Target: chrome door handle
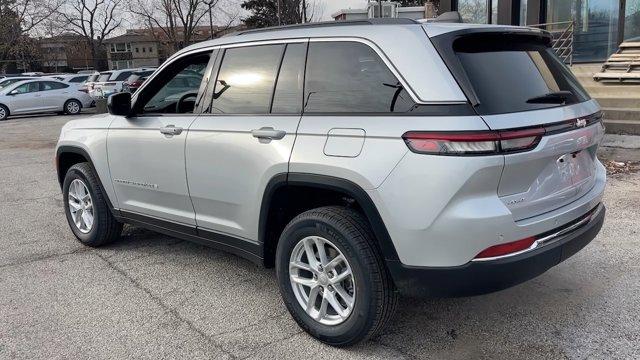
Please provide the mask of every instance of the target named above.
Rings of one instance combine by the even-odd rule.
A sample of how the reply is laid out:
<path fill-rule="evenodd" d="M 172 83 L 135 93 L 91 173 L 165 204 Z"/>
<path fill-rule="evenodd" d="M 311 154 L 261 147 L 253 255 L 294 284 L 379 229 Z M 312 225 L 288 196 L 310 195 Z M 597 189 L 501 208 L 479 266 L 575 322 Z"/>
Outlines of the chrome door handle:
<path fill-rule="evenodd" d="M 253 137 L 261 139 L 265 139 L 278 140 L 282 139 L 286 135 L 286 131 L 280 130 L 276 130 L 271 127 L 263 127 L 259 129 L 255 129 L 251 131 Z"/>
<path fill-rule="evenodd" d="M 167 126 L 159 129 L 162 134 L 169 135 L 179 135 L 182 133 L 183 129 L 182 127 L 175 127 L 175 125 L 169 125 Z"/>

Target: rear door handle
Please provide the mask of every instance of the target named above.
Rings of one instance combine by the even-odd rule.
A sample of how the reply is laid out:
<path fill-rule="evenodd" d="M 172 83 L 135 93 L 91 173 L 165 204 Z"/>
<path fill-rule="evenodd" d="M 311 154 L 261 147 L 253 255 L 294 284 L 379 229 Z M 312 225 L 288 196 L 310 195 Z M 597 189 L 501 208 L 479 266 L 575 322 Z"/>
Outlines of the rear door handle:
<path fill-rule="evenodd" d="M 175 125 L 168 125 L 160 129 L 160 131 L 162 134 L 169 135 L 179 135 L 182 133 L 183 129 L 182 127 L 175 127 Z"/>
<path fill-rule="evenodd" d="M 265 139 L 278 140 L 282 139 L 286 135 L 286 131 L 280 130 L 276 130 L 271 127 L 261 127 L 263 128 L 251 130 L 253 131 L 251 132 L 254 138 Z"/>

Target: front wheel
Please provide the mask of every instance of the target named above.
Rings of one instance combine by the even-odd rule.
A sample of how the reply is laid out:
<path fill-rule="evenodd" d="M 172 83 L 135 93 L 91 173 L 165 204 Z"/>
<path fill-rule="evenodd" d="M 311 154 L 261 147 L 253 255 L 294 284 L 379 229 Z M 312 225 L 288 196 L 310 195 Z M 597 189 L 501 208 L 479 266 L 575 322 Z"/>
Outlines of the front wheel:
<path fill-rule="evenodd" d="M 374 242 L 374 237 L 367 222 L 360 213 L 344 207 L 323 207 L 304 212 L 296 217 L 286 226 L 279 240 L 276 255 L 276 270 L 281 294 L 290 313 L 302 329 L 323 342 L 335 346 L 348 346 L 370 338 L 381 331 L 393 315 L 397 302 L 397 293 Z"/>
<path fill-rule="evenodd" d="M 6 106 L 2 105 L 0 105 L 0 121 L 6 120 L 8 118 L 9 114 L 9 110 Z"/>
<path fill-rule="evenodd" d="M 64 112 L 67 114 L 71 115 L 75 115 L 80 113 L 82 108 L 82 104 L 77 100 L 73 99 L 67 101 L 64 106 Z"/>
<path fill-rule="evenodd" d="M 97 176 L 87 162 L 74 165 L 67 171 L 63 185 L 63 191 L 64 207 L 67 220 L 72 231 L 78 240 L 88 246 L 97 247 L 115 241 L 120 237 L 122 226 L 112 215 L 98 181 Z"/>

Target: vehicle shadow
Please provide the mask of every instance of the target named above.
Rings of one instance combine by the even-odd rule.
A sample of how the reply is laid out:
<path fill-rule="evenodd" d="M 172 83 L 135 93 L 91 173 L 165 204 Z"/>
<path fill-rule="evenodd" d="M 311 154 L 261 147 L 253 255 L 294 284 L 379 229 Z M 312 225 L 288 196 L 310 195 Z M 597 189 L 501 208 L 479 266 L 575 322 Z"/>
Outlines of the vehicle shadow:
<path fill-rule="evenodd" d="M 607 293 L 612 285 L 597 281 L 584 271 L 587 265 L 584 257 L 578 255 L 537 278 L 513 288 L 491 294 L 462 298 L 423 299 L 419 298 L 401 298 L 396 316 L 382 334 L 370 342 L 347 350 L 357 352 L 370 345 L 392 348 L 409 357 L 446 358 L 470 358 L 495 357 L 502 358 L 573 357 L 587 343 L 594 347 L 604 340 L 598 334 L 596 321 L 612 309 L 593 310 L 607 300 Z M 280 324 L 277 330 L 287 333 L 300 332 L 288 315 L 281 302 L 273 269 L 265 270 L 248 261 L 227 253 L 176 239 L 135 227 L 127 227 L 122 241 L 99 250 L 123 271 L 128 272 L 141 284 L 155 291 L 178 311 L 190 314 L 207 328 L 221 316 L 229 318 L 228 327 L 212 329 L 212 335 L 255 327 L 258 334 L 269 330 L 273 317 L 264 315 L 264 308 L 270 309 L 286 320 L 284 325 Z M 244 311 L 234 313 L 240 305 Z"/>

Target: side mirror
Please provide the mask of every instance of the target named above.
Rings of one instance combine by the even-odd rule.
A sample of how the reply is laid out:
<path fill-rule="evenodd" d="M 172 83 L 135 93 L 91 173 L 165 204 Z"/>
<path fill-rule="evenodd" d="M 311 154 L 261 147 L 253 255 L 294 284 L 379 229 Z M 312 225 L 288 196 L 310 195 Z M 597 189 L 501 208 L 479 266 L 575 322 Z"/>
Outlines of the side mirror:
<path fill-rule="evenodd" d="M 13 96 L 18 94 L 19 93 L 18 90 L 13 90 L 9 92 L 8 95 Z"/>
<path fill-rule="evenodd" d="M 107 107 L 110 114 L 114 115 L 125 116 L 129 116 L 131 113 L 131 93 L 122 92 L 109 96 L 107 103 Z"/>

